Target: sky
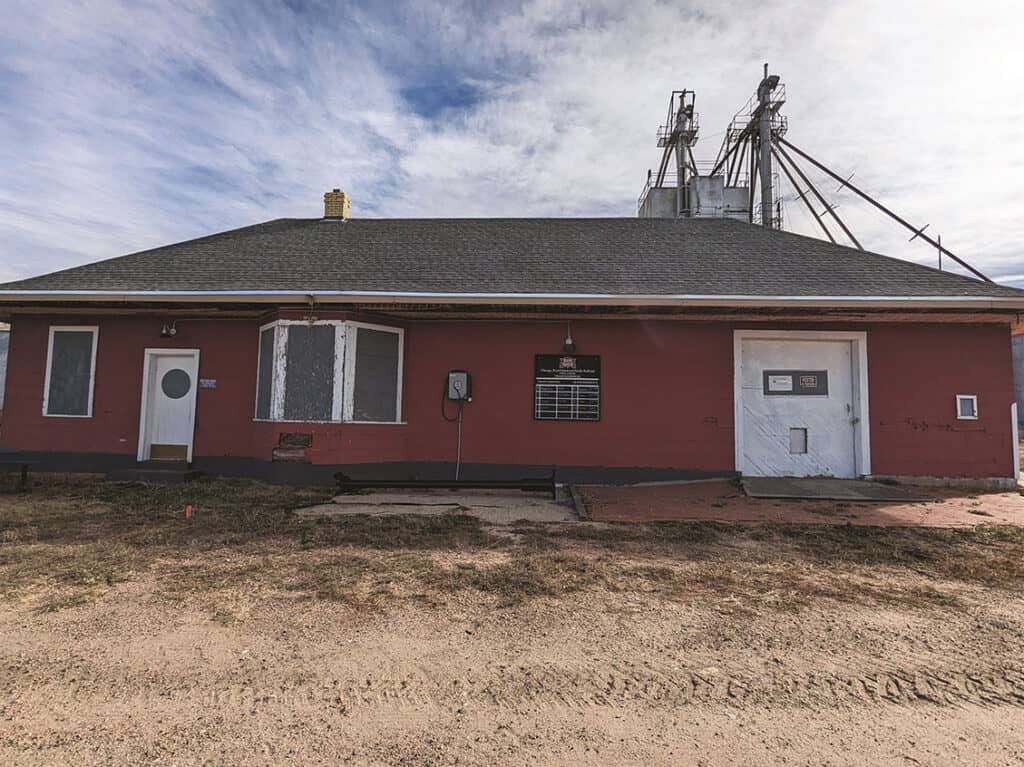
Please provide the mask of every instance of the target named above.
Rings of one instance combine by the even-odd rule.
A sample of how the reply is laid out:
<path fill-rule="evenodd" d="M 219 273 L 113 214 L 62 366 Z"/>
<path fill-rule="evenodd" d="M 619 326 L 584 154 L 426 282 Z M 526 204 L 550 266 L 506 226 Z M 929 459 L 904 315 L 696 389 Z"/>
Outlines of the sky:
<path fill-rule="evenodd" d="M 0 26 L 0 281 L 16 279 L 275 218 L 321 216 L 323 191 L 340 187 L 352 196 L 352 217 L 634 216 L 646 173 L 661 157 L 654 140 L 673 89 L 694 89 L 701 127 L 697 161 L 714 160 L 728 121 L 757 88 L 765 61 L 787 86 L 788 140 L 823 161 L 876 197 L 996 280 L 1024 287 L 1024 45 L 1024 11 L 1008 0 L 809 0 L 671 2 L 562 0 L 407 2 L 199 1 L 75 2 L 0 0 L 5 22 Z M 935 266 L 936 252 L 832 182 L 811 174 L 867 249 Z M 785 229 L 817 236 L 817 227 L 785 186 Z"/>

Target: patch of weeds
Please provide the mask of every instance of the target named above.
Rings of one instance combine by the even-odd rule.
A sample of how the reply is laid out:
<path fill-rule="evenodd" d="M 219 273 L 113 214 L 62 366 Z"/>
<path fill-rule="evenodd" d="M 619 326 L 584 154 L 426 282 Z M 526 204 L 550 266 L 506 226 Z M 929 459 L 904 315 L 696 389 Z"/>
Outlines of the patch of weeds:
<path fill-rule="evenodd" d="M 96 595 L 92 590 L 71 590 L 58 593 L 47 597 L 35 608 L 37 613 L 52 613 L 71 608 L 88 604 L 95 599 Z"/>
<path fill-rule="evenodd" d="M 667 583 L 676 581 L 678 577 L 677 572 L 671 568 L 664 566 L 645 564 L 628 566 L 619 571 L 619 576 L 629 579 L 635 579 L 647 582 Z"/>
<path fill-rule="evenodd" d="M 432 586 L 449 591 L 471 588 L 481 592 L 498 596 L 507 605 L 517 604 L 527 599 L 544 596 L 556 596 L 576 592 L 600 583 L 602 579 L 601 569 L 590 560 L 576 555 L 557 554 L 553 555 L 514 557 L 504 562 L 488 565 L 465 563 L 448 570 L 438 570 L 427 580 Z"/>
<path fill-rule="evenodd" d="M 345 554 L 314 557 L 312 560 L 300 560 L 293 562 L 288 571 L 279 575 L 280 585 L 286 590 L 310 598 L 335 602 L 355 604 L 359 601 L 356 592 L 356 586 L 368 575 L 375 572 L 381 572 L 381 563 L 372 562 L 365 557 Z"/>
<path fill-rule="evenodd" d="M 57 546 L 45 544 L 0 547 L 0 598 L 12 599 L 29 592 L 45 591 L 47 595 L 41 609 L 48 612 L 87 603 L 102 594 L 104 589 L 126 580 L 138 566 L 137 558 L 130 548 L 116 545 L 106 546 L 91 544 L 68 546 Z"/>
<path fill-rule="evenodd" d="M 347 515 L 343 517 L 320 517 L 309 521 L 297 531 L 301 546 L 306 549 L 347 545 L 390 550 L 406 549 L 415 550 L 472 548 L 480 549 L 496 547 L 495 541 L 483 528 L 480 519 L 462 514 L 445 514 L 433 516 L 411 515 Z"/>
<path fill-rule="evenodd" d="M 918 572 L 986 585 L 1017 589 L 1024 586 L 1024 528 L 1004 526 L 968 529 L 884 528 L 825 526 L 816 531 L 787 531 L 784 526 L 776 526 L 775 531 L 805 556 L 823 563 L 842 562 L 869 565 L 886 565 L 911 569 Z"/>
<path fill-rule="evenodd" d="M 180 599 L 190 595 L 209 593 L 237 588 L 258 582 L 273 571 L 274 564 L 268 559 L 261 561 L 232 559 L 222 554 L 215 555 L 211 553 L 202 561 L 190 561 L 165 564 L 161 569 L 161 585 L 164 595 Z"/>
<path fill-rule="evenodd" d="M 951 608 L 961 604 L 955 596 L 929 586 L 902 587 L 896 580 L 882 585 L 864 580 L 848 570 L 805 569 L 767 564 L 746 563 L 731 567 L 709 564 L 701 565 L 675 581 L 679 598 L 712 598 L 743 609 L 764 608 L 786 611 L 803 609 L 823 599 L 852 604 L 882 604 L 915 608 Z"/>
<path fill-rule="evenodd" d="M 222 608 L 217 608 L 212 612 L 211 619 L 213 622 L 223 626 L 229 626 L 235 623 L 237 619 L 234 613 Z"/>
<path fill-rule="evenodd" d="M 494 535 L 478 519 L 463 515 L 298 517 L 291 510 L 324 501 L 329 493 L 319 488 L 277 487 L 244 480 L 209 480 L 173 487 L 109 483 L 90 477 L 42 475 L 31 493 L 7 496 L 0 522 L 0 598 L 43 588 L 52 589 L 52 608 L 102 595 L 105 588 L 157 564 L 163 590 L 173 598 L 260 586 L 304 597 L 371 607 L 397 597 L 436 604 L 435 597 L 465 589 L 496 595 L 506 605 L 541 596 L 556 597 L 586 589 L 659 594 L 671 599 L 710 597 L 727 604 L 797 607 L 815 598 L 941 606 L 953 599 L 942 592 L 865 583 L 854 578 L 855 567 L 886 567 L 893 576 L 903 572 L 1009 589 L 1024 588 L 1024 528 L 992 526 L 955 530 L 812 525 L 734 525 L 710 522 L 539 525 L 519 522 Z M 458 553 L 462 566 L 440 567 L 430 553 Z M 194 505 L 195 517 L 184 520 L 184 504 Z"/>
<path fill-rule="evenodd" d="M 694 544 L 709 544 L 717 542 L 723 534 L 735 532 L 738 527 L 716 522 L 656 522 L 647 524 L 613 523 L 564 525 L 556 528 L 548 534 L 555 540 L 576 541 L 602 545 L 613 549 L 632 544 L 642 544 L 648 546 L 676 547 Z"/>
<path fill-rule="evenodd" d="M 548 526 L 521 523 L 501 529 L 500 533 L 508 539 L 518 542 L 523 548 L 534 552 L 549 551 L 559 548 L 560 544 Z"/>

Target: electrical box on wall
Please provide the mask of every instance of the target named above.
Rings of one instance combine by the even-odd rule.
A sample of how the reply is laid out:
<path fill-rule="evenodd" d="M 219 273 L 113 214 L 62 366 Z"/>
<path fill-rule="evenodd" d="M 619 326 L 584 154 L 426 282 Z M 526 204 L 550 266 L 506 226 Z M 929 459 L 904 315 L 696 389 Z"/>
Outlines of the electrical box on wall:
<path fill-rule="evenodd" d="M 448 373 L 447 398 L 451 400 L 461 400 L 470 401 L 472 398 L 472 377 L 467 371 L 453 370 Z"/>

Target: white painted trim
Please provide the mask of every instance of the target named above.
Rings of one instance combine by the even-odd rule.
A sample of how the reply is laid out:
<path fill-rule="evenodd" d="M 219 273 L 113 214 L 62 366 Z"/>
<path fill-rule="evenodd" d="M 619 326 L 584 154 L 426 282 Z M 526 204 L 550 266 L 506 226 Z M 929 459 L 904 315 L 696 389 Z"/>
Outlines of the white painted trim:
<path fill-rule="evenodd" d="M 358 332 L 347 333 L 345 353 L 343 359 L 343 370 L 345 374 L 343 381 L 343 397 L 342 420 L 346 422 L 352 422 L 354 414 L 354 398 L 356 359 L 356 351 L 358 340 Z"/>
<path fill-rule="evenodd" d="M 195 361 L 195 378 L 190 394 L 192 401 L 191 415 L 189 427 L 189 440 L 187 448 L 187 462 L 191 464 L 193 456 L 195 424 L 198 402 L 200 349 L 152 348 L 145 348 L 144 353 L 144 364 L 140 408 L 140 423 L 137 448 L 137 460 L 141 462 L 146 460 L 147 436 L 146 430 L 150 405 L 148 396 L 150 380 L 150 372 L 154 359 L 159 356 L 192 356 Z"/>
<path fill-rule="evenodd" d="M 854 417 L 858 419 L 854 432 L 855 446 L 855 473 L 864 477 L 871 474 L 869 399 L 867 344 L 867 333 L 862 331 L 796 330 L 734 330 L 734 469 L 742 473 L 743 459 L 742 347 L 743 340 L 786 340 L 851 341 L 851 362 L 854 393 Z"/>
<path fill-rule="evenodd" d="M 335 422 L 343 421 L 344 391 L 345 387 L 344 380 L 347 329 L 344 323 L 336 323 L 335 328 L 335 345 L 333 367 L 334 378 L 333 383 L 331 418 Z"/>
<path fill-rule="evenodd" d="M 977 395 L 961 394 L 955 394 L 955 411 L 957 420 L 979 420 L 978 399 Z M 960 414 L 960 401 L 963 399 L 968 399 L 973 402 L 974 416 L 964 416 Z"/>
<path fill-rule="evenodd" d="M 1011 445 L 1015 480 L 1019 482 L 1021 475 L 1021 465 L 1019 437 L 1018 408 L 1016 401 L 1012 403 L 1010 408 L 1012 444 Z"/>
<path fill-rule="evenodd" d="M 49 326 L 47 359 L 45 371 L 42 414 L 46 417 L 75 418 L 91 418 L 93 414 L 95 379 L 97 359 L 99 325 L 89 326 Z M 89 332 L 93 333 L 91 356 L 89 389 L 87 413 L 83 415 L 67 414 L 52 414 L 48 412 L 54 338 L 55 332 L 65 332 L 63 331 L 80 332 Z"/>
<path fill-rule="evenodd" d="M 271 403 L 269 419 L 260 419 L 254 414 L 254 420 L 287 423 L 335 423 L 342 422 L 342 408 L 344 389 L 344 371 L 346 322 L 342 320 L 306 320 L 278 319 L 261 325 L 259 331 L 261 335 L 265 330 L 273 328 L 274 332 L 273 348 L 275 357 L 271 378 Z M 335 327 L 334 364 L 334 385 L 332 393 L 332 421 L 295 421 L 284 418 L 284 408 L 286 388 L 288 333 L 282 331 L 286 326 L 331 326 Z M 258 373 L 257 375 L 257 405 L 258 403 Z"/>
<path fill-rule="evenodd" d="M 263 353 L 262 346 L 262 337 L 263 333 L 269 326 L 263 326 L 258 330 L 257 337 L 257 362 L 255 388 L 254 409 L 254 420 L 258 420 L 259 412 L 260 386 L 260 373 L 262 362 Z M 273 391 L 273 368 L 271 368 L 271 391 Z M 271 354 L 273 353 L 274 343 L 272 342 Z"/>
<path fill-rule="evenodd" d="M 959 308 L 966 305 L 978 308 L 1024 309 L 1024 297 L 988 296 L 880 296 L 818 295 L 812 296 L 723 294 L 623 294 L 597 293 L 493 293 L 471 292 L 328 291 L 259 290 L 251 291 L 184 291 L 8 290 L 0 292 L 0 302 L 26 302 L 82 300 L 129 302 L 164 298 L 182 302 L 214 301 L 223 303 L 240 302 L 281 303 L 288 302 L 308 304 L 309 299 L 341 299 L 353 303 L 435 303 L 439 301 L 456 304 L 585 304 L 676 306 L 724 306 L 731 307 L 754 306 L 793 306 L 826 307 L 854 306 Z"/>
<path fill-rule="evenodd" d="M 289 336 L 284 332 L 280 324 L 274 323 L 274 362 L 272 376 L 272 392 L 270 414 L 272 419 L 283 419 L 286 384 L 287 380 L 286 373 L 287 351 Z"/>

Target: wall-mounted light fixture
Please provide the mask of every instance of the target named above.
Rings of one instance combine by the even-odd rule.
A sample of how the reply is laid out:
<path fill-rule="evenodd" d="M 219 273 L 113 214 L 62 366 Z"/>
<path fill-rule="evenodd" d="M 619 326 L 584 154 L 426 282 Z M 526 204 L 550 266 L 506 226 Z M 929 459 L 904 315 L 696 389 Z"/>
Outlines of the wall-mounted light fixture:
<path fill-rule="evenodd" d="M 576 345 L 572 337 L 571 326 L 571 321 L 567 321 L 567 333 L 563 347 L 563 351 L 568 354 L 573 354 L 576 350 Z"/>
<path fill-rule="evenodd" d="M 169 323 L 164 323 L 160 333 L 160 338 L 172 338 L 177 334 L 176 325 L 176 320 L 173 320 Z"/>
<path fill-rule="evenodd" d="M 308 297 L 309 313 L 302 318 L 307 322 L 311 328 L 319 318 L 314 313 L 317 306 L 317 302 L 314 295 L 310 294 Z"/>

